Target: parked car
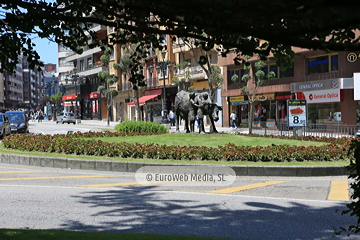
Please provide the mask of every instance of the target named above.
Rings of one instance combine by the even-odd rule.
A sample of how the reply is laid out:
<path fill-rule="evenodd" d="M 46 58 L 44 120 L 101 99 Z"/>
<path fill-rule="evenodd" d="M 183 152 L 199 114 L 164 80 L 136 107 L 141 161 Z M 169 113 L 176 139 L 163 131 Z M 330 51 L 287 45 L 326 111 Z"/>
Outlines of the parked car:
<path fill-rule="evenodd" d="M 0 138 L 2 138 L 7 135 L 10 135 L 11 133 L 11 131 L 10 122 L 8 118 L 5 114 L 1 113 L 0 114 Z"/>
<path fill-rule="evenodd" d="M 18 133 L 29 133 L 29 124 L 28 119 L 25 112 L 23 111 L 6 111 L 6 113 L 5 113 L 8 118 L 10 122 L 11 130 L 11 132 Z"/>
<path fill-rule="evenodd" d="M 74 113 L 66 112 L 61 112 L 63 113 L 58 113 L 56 123 L 62 122 L 60 123 L 64 124 L 66 121 L 68 124 L 73 123 L 75 126 L 76 122 L 76 117 Z"/>

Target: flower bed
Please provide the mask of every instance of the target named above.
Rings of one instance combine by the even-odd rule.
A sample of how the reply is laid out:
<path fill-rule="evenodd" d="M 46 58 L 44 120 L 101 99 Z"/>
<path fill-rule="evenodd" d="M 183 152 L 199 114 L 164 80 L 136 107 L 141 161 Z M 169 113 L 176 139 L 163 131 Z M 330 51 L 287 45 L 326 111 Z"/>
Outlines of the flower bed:
<path fill-rule="evenodd" d="M 116 136 L 145 135 L 141 133 L 123 133 L 97 132 L 79 133 L 80 132 L 63 135 L 46 135 L 38 134 L 34 135 L 28 134 L 17 134 L 11 135 L 5 138 L 2 143 L 5 148 L 27 151 L 52 152 L 69 154 L 131 158 L 164 159 L 187 160 L 244 161 L 282 162 L 297 161 L 335 161 L 348 159 L 347 152 L 352 139 L 346 138 L 341 138 L 337 139 L 333 138 L 301 137 L 290 137 L 293 139 L 298 139 L 307 138 L 307 140 L 327 142 L 331 144 L 320 146 L 310 146 L 306 147 L 302 146 L 275 145 L 262 147 L 239 146 L 232 144 L 228 144 L 217 148 L 192 146 L 169 146 L 150 143 L 148 144 L 112 143 L 99 140 L 86 140 L 80 138 L 87 137 Z M 276 137 L 274 136 L 264 136 L 267 137 Z M 259 135 L 250 135 L 253 136 L 261 136 Z"/>

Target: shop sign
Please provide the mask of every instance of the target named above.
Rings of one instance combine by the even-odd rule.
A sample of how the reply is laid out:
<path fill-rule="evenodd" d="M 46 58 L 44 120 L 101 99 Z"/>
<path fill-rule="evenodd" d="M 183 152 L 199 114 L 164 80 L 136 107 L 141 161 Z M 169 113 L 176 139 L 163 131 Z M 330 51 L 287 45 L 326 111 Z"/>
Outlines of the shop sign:
<path fill-rule="evenodd" d="M 321 90 L 340 89 L 348 88 L 344 85 L 347 85 L 347 79 L 340 78 L 338 79 L 334 79 L 322 80 L 305 82 L 295 83 L 291 83 L 291 91 L 294 92 L 316 91 Z"/>
<path fill-rule="evenodd" d="M 313 91 L 308 92 L 304 92 L 305 99 L 307 100 L 309 104 L 312 103 L 320 103 L 335 102 L 339 102 L 341 101 L 340 94 L 340 89 L 335 89 L 331 90 Z"/>
<path fill-rule="evenodd" d="M 67 95 L 62 97 L 63 102 L 64 101 L 67 100 L 76 99 L 77 97 L 77 95 L 75 94 L 71 95 Z"/>
<path fill-rule="evenodd" d="M 64 102 L 63 105 L 66 106 L 75 106 L 76 104 L 72 102 Z"/>
<path fill-rule="evenodd" d="M 276 96 L 275 99 L 277 100 L 292 99 L 292 95 L 290 94 L 288 95 Z"/>
<path fill-rule="evenodd" d="M 239 102 L 244 101 L 244 96 L 238 96 L 234 97 L 230 97 L 230 102 Z"/>
<path fill-rule="evenodd" d="M 306 100 L 289 100 L 291 99 L 287 100 L 288 106 L 288 123 L 289 127 L 304 126 L 306 125 L 307 118 L 306 107 Z"/>
<path fill-rule="evenodd" d="M 93 98 L 98 98 L 100 95 L 100 93 L 91 93 L 89 97 L 92 99 Z"/>
<path fill-rule="evenodd" d="M 354 53 L 355 52 L 351 52 L 347 54 L 347 58 L 348 62 L 356 62 L 358 58 L 359 56 L 360 58 L 360 54 Z"/>
<path fill-rule="evenodd" d="M 273 100 L 275 99 L 274 95 L 275 95 L 274 93 L 270 93 L 266 94 L 267 93 L 263 94 L 260 94 L 255 96 L 255 101 L 260 101 Z"/>
<path fill-rule="evenodd" d="M 247 101 L 241 101 L 237 102 L 230 102 L 230 105 L 248 105 L 249 102 Z"/>

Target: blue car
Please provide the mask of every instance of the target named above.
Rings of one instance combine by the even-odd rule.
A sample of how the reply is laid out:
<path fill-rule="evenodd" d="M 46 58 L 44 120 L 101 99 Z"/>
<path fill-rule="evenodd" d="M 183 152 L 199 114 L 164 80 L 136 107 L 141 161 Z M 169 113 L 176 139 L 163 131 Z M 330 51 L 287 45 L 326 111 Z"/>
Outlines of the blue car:
<path fill-rule="evenodd" d="M 8 111 L 5 113 L 9 119 L 11 128 L 11 132 L 16 133 L 29 133 L 29 126 L 28 119 L 25 112 L 23 111 Z"/>
<path fill-rule="evenodd" d="M 1 113 L 0 114 L 0 138 L 2 138 L 7 135 L 10 135 L 11 133 L 10 123 L 8 118 L 5 114 Z"/>

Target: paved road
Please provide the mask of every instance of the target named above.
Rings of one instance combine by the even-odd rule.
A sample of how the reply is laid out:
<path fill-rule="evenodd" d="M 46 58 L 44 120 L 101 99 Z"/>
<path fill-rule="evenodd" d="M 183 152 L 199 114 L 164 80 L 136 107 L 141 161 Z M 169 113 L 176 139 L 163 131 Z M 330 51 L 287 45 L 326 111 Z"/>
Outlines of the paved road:
<path fill-rule="evenodd" d="M 107 123 L 102 121 L 93 121 L 87 120 L 89 121 L 82 121 L 82 123 L 75 124 L 66 124 L 68 123 L 63 124 L 59 123 L 60 124 L 56 124 L 56 122 L 50 121 L 36 122 L 30 121 L 29 124 L 30 133 L 54 134 L 65 134 L 71 131 L 77 132 L 78 131 L 82 132 L 95 131 L 100 131 L 104 129 L 107 129 L 114 128 L 115 124 L 116 123 L 111 123 L 111 126 L 107 126 Z"/>
<path fill-rule="evenodd" d="M 333 181 L 346 181 L 345 177 L 291 178 L 237 177 L 235 183 L 228 187 L 244 189 L 228 193 L 210 192 L 225 189 L 218 187 L 178 187 L 137 184 L 133 173 L 124 173 L 45 168 L 5 164 L 0 164 L 0 201 L 3 205 L 0 209 L 0 227 L 6 228 L 64 229 L 69 230 L 150 233 L 206 236 L 236 239 L 330 239 L 332 232 L 332 227 L 347 226 L 354 223 L 349 217 L 336 213 L 336 209 L 344 209 L 347 202 L 328 200 Z M 282 182 L 261 187 L 261 183 L 278 181 Z M 340 239 L 359 239 L 344 237 Z"/>

